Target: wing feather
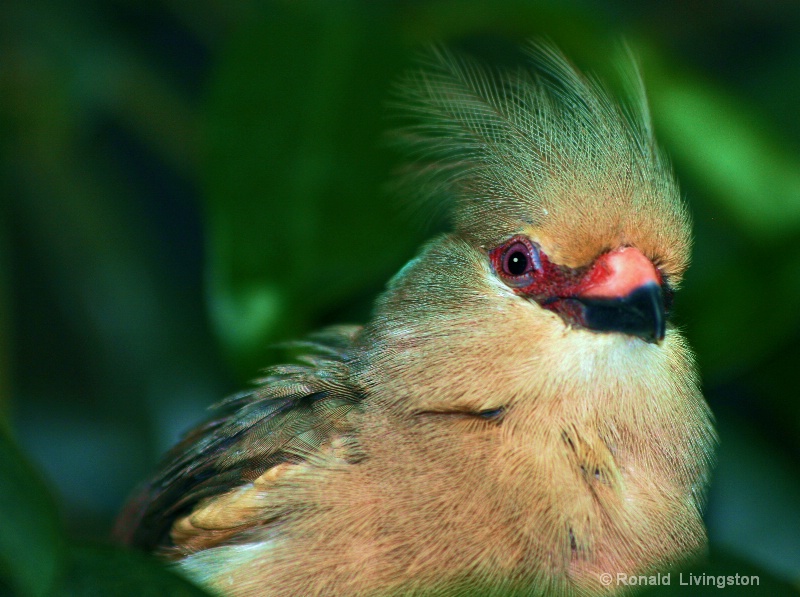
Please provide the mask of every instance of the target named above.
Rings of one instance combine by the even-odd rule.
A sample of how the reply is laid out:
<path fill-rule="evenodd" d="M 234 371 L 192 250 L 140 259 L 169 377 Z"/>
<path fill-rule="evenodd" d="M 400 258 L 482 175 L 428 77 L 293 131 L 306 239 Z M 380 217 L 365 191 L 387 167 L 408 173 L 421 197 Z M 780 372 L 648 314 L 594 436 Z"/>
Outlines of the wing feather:
<path fill-rule="evenodd" d="M 119 520 L 115 532 L 123 542 L 149 550 L 179 548 L 183 551 L 193 551 L 226 541 L 256 522 L 263 524 L 270 518 L 269 487 L 307 463 L 322 447 L 332 445 L 337 438 L 351 434 L 353 413 L 357 412 L 361 397 L 349 382 L 348 355 L 353 338 L 360 328 L 338 326 L 292 346 L 302 351 L 298 365 L 281 365 L 270 368 L 254 389 L 234 395 L 216 406 L 214 418 L 193 430 L 167 454 L 160 472 L 131 500 Z"/>

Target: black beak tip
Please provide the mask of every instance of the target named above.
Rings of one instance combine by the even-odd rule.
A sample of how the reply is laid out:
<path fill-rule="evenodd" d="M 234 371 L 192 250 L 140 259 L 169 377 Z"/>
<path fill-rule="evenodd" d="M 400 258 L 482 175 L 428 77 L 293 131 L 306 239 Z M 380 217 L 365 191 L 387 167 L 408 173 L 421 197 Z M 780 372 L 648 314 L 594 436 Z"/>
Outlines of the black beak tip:
<path fill-rule="evenodd" d="M 662 287 L 653 281 L 638 288 L 625 297 L 609 299 L 579 299 L 584 306 L 583 323 L 589 329 L 605 332 L 617 332 L 638 337 L 650 343 L 659 343 L 664 339 L 666 331 L 666 314 Z"/>

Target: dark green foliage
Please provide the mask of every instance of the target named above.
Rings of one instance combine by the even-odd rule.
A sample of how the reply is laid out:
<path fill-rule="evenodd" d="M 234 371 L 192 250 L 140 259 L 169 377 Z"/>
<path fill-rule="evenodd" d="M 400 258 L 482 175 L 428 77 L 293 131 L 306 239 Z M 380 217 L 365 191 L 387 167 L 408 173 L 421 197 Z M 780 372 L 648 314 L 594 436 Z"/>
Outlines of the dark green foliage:
<path fill-rule="evenodd" d="M 44 483 L 5 433 L 0 432 L 0 514 L 2 518 L 2 531 L 0 535 L 0 579 L 5 579 L 18 593 L 35 596 L 46 596 L 56 580 L 65 560 L 65 548 L 60 524 L 56 512 L 55 505 Z"/>
<path fill-rule="evenodd" d="M 800 583 L 800 480 L 800 407 L 796 376 L 800 353 L 800 125 L 795 98 L 800 90 L 800 5 L 722 0 L 703 3 L 568 2 L 515 0 L 271 1 L 254 3 L 12 0 L 0 3 L 0 416 L 27 456 L 3 436 L 0 445 L 0 592 L 44 596 L 62 581 L 64 594 L 142 595 L 191 594 L 192 588 L 135 553 L 76 545 L 77 539 L 103 542 L 124 498 L 209 404 L 239 389 L 279 355 L 268 347 L 326 324 L 363 321 L 384 283 L 444 221 L 388 193 L 386 186 L 401 163 L 385 133 L 397 124 L 392 85 L 427 44 L 439 42 L 507 67 L 521 60 L 515 49 L 529 37 L 550 37 L 583 67 L 608 75 L 621 36 L 641 59 L 658 138 L 672 158 L 696 224 L 694 262 L 675 298 L 675 316 L 697 352 L 706 394 L 718 419 L 722 444 L 707 516 L 714 557 L 705 573 L 756 566 L 767 582 L 740 594 L 786 594 Z M 32 460 L 56 488 L 61 522 L 49 492 L 27 462 Z"/>
<path fill-rule="evenodd" d="M 206 593 L 173 572 L 168 570 L 153 557 L 134 551 L 108 547 L 77 545 L 70 550 L 68 566 L 60 584 L 53 592 L 54 597 L 92 597 L 99 596 L 122 597 L 208 597 Z"/>
<path fill-rule="evenodd" d="M 0 433 L 0 513 L 2 517 L 2 531 L 0 535 L 0 595 L 5 594 L 36 597 L 55 596 L 61 597 L 96 596 L 142 597 L 147 596 L 201 597 L 206 594 L 164 567 L 152 557 L 126 549 L 88 545 L 68 545 L 59 521 L 54 502 L 47 488 L 38 475 L 27 463 L 14 444 L 4 433 Z"/>

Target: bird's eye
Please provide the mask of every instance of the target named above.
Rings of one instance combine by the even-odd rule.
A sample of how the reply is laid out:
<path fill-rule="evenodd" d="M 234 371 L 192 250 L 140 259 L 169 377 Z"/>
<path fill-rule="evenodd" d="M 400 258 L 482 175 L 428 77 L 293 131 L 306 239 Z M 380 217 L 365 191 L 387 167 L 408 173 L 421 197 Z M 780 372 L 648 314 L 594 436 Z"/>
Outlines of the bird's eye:
<path fill-rule="evenodd" d="M 533 278 L 543 272 L 544 256 L 539 250 L 538 246 L 525 236 L 521 235 L 516 235 L 489 252 L 489 256 L 494 271 L 499 274 L 505 283 L 514 288 L 520 288 L 527 287 L 533 282 Z"/>
<path fill-rule="evenodd" d="M 525 251 L 524 251 L 522 246 L 521 246 L 507 253 L 504 262 L 504 266 L 506 273 L 516 276 L 524 274 L 528 270 L 529 262 Z"/>
<path fill-rule="evenodd" d="M 505 251 L 502 260 L 502 265 L 503 273 L 509 276 L 516 277 L 524 275 L 532 271 L 536 266 L 538 256 L 534 254 L 535 248 L 528 244 L 520 241 L 512 243 Z"/>

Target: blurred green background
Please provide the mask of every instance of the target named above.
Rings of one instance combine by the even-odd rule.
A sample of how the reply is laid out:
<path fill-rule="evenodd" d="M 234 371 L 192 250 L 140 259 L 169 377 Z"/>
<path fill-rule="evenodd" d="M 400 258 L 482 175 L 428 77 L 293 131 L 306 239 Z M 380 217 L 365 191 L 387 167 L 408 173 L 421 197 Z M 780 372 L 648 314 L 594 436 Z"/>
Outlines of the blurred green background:
<path fill-rule="evenodd" d="M 761 574 L 764 586 L 740 594 L 793 594 L 800 585 L 800 124 L 800 3 L 756 0 L 666 1 L 380 1 L 372 0 L 241 2 L 166 0 L 5 0 L 0 6 L 0 419 L 0 532 L 0 594 L 196 594 L 195 590 L 139 555 L 107 546 L 110 526 L 127 494 L 152 471 L 160 454 L 205 413 L 205 407 L 240 388 L 277 357 L 270 345 L 328 323 L 363 320 L 384 283 L 443 222 L 415 212 L 385 189 L 402 159 L 390 149 L 384 134 L 394 126 L 391 86 L 428 43 L 441 42 L 501 65 L 526 38 L 550 37 L 583 68 L 608 74 L 621 36 L 641 59 L 659 139 L 671 156 L 694 215 L 696 240 L 693 265 L 676 302 L 676 318 L 697 351 L 706 396 L 715 412 L 722 442 L 707 515 L 713 555 L 721 569 Z"/>

